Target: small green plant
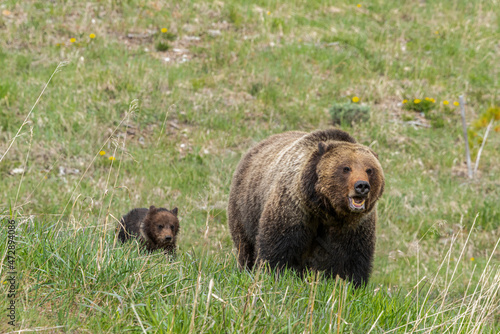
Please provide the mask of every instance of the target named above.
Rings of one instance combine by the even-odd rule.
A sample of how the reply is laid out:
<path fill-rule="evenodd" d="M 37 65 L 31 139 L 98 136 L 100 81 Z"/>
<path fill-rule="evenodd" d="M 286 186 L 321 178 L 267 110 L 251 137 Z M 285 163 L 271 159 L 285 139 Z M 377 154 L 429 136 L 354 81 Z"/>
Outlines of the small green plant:
<path fill-rule="evenodd" d="M 177 35 L 170 32 L 169 32 L 167 28 L 160 28 L 160 33 L 156 35 L 155 41 L 156 39 L 156 44 L 155 46 L 156 50 L 160 52 L 164 52 L 170 49 L 170 45 L 169 45 L 168 41 L 172 41 L 176 40 L 177 36 Z"/>
<path fill-rule="evenodd" d="M 339 124 L 352 125 L 353 123 L 366 122 L 369 118 L 369 112 L 370 110 L 368 106 L 358 104 L 355 102 L 353 103 L 350 102 L 346 103 L 334 103 L 329 111 L 332 118 L 333 124 Z"/>
<path fill-rule="evenodd" d="M 170 45 L 166 42 L 160 41 L 158 41 L 155 46 L 156 50 L 160 52 L 164 52 L 170 49 Z"/>
<path fill-rule="evenodd" d="M 403 109 L 412 111 L 421 112 L 425 114 L 429 113 L 429 112 L 435 108 L 435 99 L 427 97 L 426 98 L 422 100 L 417 98 L 412 100 L 408 100 L 408 99 L 403 100 Z"/>

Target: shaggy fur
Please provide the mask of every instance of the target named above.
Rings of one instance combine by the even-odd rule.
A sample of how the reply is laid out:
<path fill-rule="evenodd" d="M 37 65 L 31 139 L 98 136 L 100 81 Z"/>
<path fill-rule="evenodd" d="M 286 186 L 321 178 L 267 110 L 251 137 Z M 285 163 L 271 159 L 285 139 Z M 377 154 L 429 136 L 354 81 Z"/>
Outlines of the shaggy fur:
<path fill-rule="evenodd" d="M 174 253 L 176 248 L 176 238 L 179 232 L 179 222 L 177 217 L 178 209 L 176 208 L 170 211 L 164 208 L 157 208 L 153 205 L 149 209 L 145 208 L 137 208 L 132 210 L 123 217 L 120 222 L 118 237 L 122 243 L 132 238 L 138 238 L 144 246 L 147 251 L 151 252 L 158 249 L 162 249 L 167 253 Z"/>
<path fill-rule="evenodd" d="M 252 269 L 257 260 L 267 261 L 271 267 L 279 269 L 286 266 L 300 272 L 309 269 L 323 271 L 329 276 L 350 279 L 357 286 L 368 281 L 371 270 L 375 245 L 375 227 L 377 218 L 375 204 L 382 194 L 384 187 L 384 176 L 382 168 L 375 153 L 367 147 L 359 144 L 347 133 L 336 129 L 307 133 L 301 132 L 288 132 L 272 136 L 253 147 L 241 160 L 233 176 L 228 206 L 228 221 L 233 241 L 238 252 L 238 265 Z"/>

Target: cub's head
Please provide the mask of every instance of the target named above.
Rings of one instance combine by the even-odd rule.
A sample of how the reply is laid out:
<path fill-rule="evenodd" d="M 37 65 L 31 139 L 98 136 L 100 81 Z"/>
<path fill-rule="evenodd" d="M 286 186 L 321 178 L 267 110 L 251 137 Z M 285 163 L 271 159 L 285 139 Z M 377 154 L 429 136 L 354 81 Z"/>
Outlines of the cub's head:
<path fill-rule="evenodd" d="M 321 142 L 318 145 L 318 150 L 317 154 L 319 160 L 316 166 L 317 181 L 315 185 L 315 191 L 323 200 L 323 202 L 337 213 L 343 215 L 354 215 L 363 214 L 371 211 L 382 194 L 384 189 L 384 176 L 383 171 L 376 154 L 370 149 L 363 145 L 353 143 L 341 142 L 332 142 L 328 144 Z"/>
<path fill-rule="evenodd" d="M 148 211 L 146 216 L 142 224 L 141 233 L 145 239 L 154 244 L 159 248 L 171 245 L 175 245 L 176 241 L 176 237 L 179 231 L 179 222 L 177 217 L 178 209 L 176 208 L 170 211 L 163 208 L 156 208 L 155 206 L 151 206 Z"/>

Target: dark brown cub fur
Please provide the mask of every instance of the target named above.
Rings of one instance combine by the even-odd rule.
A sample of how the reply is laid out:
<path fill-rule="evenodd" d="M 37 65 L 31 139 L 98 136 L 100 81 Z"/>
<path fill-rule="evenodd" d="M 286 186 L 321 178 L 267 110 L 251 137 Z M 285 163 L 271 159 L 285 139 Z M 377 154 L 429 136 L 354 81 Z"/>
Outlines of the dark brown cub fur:
<path fill-rule="evenodd" d="M 168 210 L 164 208 L 157 208 L 152 205 L 149 209 L 145 208 L 137 208 L 132 210 L 121 218 L 118 237 L 122 243 L 132 238 L 138 238 L 144 246 L 147 251 L 151 252 L 158 249 L 162 249 L 167 253 L 171 253 L 175 252 L 176 246 L 176 238 L 179 232 L 179 222 L 177 217 L 178 209 Z"/>
<path fill-rule="evenodd" d="M 300 272 L 309 269 L 323 271 L 330 276 L 339 276 L 352 281 L 357 285 L 367 282 L 371 271 L 375 246 L 376 204 L 384 190 L 384 173 L 376 155 L 370 148 L 357 143 L 347 132 L 335 129 L 311 132 L 287 132 L 270 137 L 249 150 L 241 160 L 233 176 L 228 205 L 228 221 L 233 241 L 238 252 L 238 265 L 252 269 L 257 260 L 268 262 L 271 267 L 279 269 L 286 266 Z"/>

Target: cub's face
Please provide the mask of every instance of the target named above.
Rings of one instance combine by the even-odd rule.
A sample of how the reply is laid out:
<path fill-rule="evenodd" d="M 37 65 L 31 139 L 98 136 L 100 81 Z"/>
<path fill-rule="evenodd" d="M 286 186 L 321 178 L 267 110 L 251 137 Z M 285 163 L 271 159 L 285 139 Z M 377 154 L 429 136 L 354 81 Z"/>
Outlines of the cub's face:
<path fill-rule="evenodd" d="M 318 181 L 315 187 L 316 192 L 320 194 L 332 207 L 337 212 L 344 215 L 361 214 L 371 211 L 382 194 L 384 189 L 384 176 L 382 168 L 374 152 L 367 147 L 358 144 L 344 143 L 330 145 L 329 147 L 319 145 L 319 151 L 323 153 L 317 166 Z"/>
<path fill-rule="evenodd" d="M 158 247 L 166 246 L 170 244 L 175 244 L 176 239 L 179 229 L 179 222 L 177 216 L 177 208 L 171 211 L 159 210 L 155 208 L 153 209 L 150 208 L 144 222 L 145 233 L 149 239 Z"/>

